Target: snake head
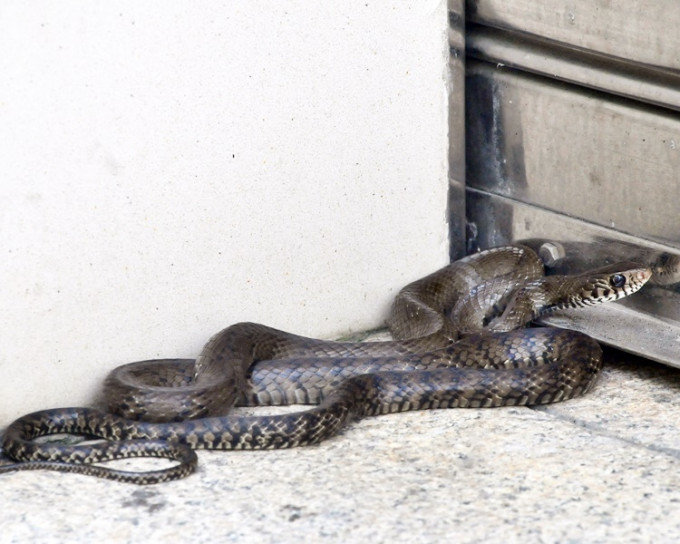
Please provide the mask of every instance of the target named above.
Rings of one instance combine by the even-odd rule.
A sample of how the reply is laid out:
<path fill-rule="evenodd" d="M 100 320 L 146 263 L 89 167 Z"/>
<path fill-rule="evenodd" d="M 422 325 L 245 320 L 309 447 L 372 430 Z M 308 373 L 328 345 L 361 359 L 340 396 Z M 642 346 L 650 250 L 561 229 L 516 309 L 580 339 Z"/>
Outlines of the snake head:
<path fill-rule="evenodd" d="M 572 278 L 578 285 L 571 301 L 574 306 L 592 305 L 619 299 L 637 292 L 652 276 L 652 269 L 636 263 L 618 263 L 594 270 Z"/>

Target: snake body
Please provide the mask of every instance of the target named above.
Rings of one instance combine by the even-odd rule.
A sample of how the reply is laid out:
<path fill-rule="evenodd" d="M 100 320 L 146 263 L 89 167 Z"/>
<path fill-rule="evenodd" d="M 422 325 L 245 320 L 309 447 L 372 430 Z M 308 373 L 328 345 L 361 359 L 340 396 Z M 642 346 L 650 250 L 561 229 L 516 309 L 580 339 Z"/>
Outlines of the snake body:
<path fill-rule="evenodd" d="M 601 351 L 594 339 L 580 333 L 557 329 L 517 329 L 545 312 L 618 299 L 637 291 L 652 275 L 648 268 L 626 263 L 572 277 L 544 277 L 542 264 L 534 252 L 522 246 L 507 246 L 471 255 L 403 288 L 395 300 L 387 323 L 397 340 L 388 342 L 333 342 L 302 337 L 257 324 L 243 322 L 224 329 L 209 340 L 196 360 L 159 360 L 134 363 L 117 368 L 106 379 L 103 396 L 106 409 L 70 408 L 43 411 L 21 417 L 8 427 L 2 441 L 3 452 L 17 462 L 0 467 L 0 473 L 28 469 L 55 469 L 144 484 L 179 478 L 191 473 L 197 464 L 195 449 L 257 449 L 284 448 L 317 443 L 334 435 L 354 418 L 418 409 L 545 404 L 568 399 L 590 390 L 602 365 Z M 92 465 L 99 461 L 136 456 L 170 457 L 180 462 L 168 469 L 138 474 Z M 262 416 L 224 415 L 232 405 L 312 404 L 316 406 L 300 412 Z M 35 437 L 56 433 L 75 433 L 108 439 L 103 443 L 69 446 L 33 442 Z"/>

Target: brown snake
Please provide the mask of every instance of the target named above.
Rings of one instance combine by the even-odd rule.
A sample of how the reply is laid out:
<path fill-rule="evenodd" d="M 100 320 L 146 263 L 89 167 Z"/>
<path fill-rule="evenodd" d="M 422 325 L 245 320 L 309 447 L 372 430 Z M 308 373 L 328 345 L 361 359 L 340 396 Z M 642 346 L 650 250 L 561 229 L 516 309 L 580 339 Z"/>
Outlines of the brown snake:
<path fill-rule="evenodd" d="M 0 473 L 28 469 L 49 469 L 80 473 L 140 484 L 156 483 L 186 476 L 196 468 L 196 449 L 268 449 L 314 444 L 337 433 L 349 421 L 359 417 L 420 409 L 533 405 L 561 401 L 583 394 L 592 387 L 602 364 L 600 347 L 592 338 L 577 332 L 550 328 L 517 329 L 552 309 L 588 305 L 617 299 L 637 291 L 651 276 L 650 269 L 629 262 L 576 276 L 543 276 L 543 265 L 534 252 L 523 246 L 505 246 L 471 255 L 403 288 L 397 297 L 387 322 L 397 342 L 332 342 L 301 337 L 256 324 L 237 323 L 212 337 L 196 360 L 157 360 L 125 365 L 114 370 L 106 380 L 103 397 L 108 411 L 86 408 L 69 408 L 40 411 L 12 422 L 3 436 L 2 449 L 15 462 L 0 466 Z M 91 464 L 102 461 L 137 456 L 170 457 L 180 462 L 167 469 L 141 473 L 120 471 Z M 261 416 L 224 415 L 232 405 L 316 404 L 312 409 L 293 413 Z M 72 433 L 107 439 L 100 443 L 70 446 L 32 441 L 35 437 L 57 433 Z"/>

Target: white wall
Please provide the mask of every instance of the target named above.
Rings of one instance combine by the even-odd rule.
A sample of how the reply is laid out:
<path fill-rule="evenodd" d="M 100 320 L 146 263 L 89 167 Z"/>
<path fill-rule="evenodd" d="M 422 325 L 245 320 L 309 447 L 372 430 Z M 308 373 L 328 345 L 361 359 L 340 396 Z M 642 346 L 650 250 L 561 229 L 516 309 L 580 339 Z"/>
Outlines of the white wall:
<path fill-rule="evenodd" d="M 402 284 L 444 264 L 447 258 L 446 2 L 431 1 L 234 1 L 91 2 L 74 0 L 25 2 L 4 0 L 0 9 L 0 210 L 0 427 L 25 411 L 90 402 L 106 372 L 118 364 L 143 358 L 195 356 L 209 335 L 233 322 L 250 319 L 302 334 L 328 337 L 381 324 L 390 299 Z"/>

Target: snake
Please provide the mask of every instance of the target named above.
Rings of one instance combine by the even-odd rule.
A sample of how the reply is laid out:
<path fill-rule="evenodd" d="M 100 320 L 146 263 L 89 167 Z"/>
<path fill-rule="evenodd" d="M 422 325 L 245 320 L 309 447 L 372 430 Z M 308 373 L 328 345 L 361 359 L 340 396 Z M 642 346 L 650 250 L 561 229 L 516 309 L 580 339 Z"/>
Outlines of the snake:
<path fill-rule="evenodd" d="M 137 484 L 151 484 L 186 477 L 197 469 L 196 449 L 229 450 L 288 448 L 316 444 L 337 434 L 351 422 L 363 417 L 413 410 L 541 405 L 578 397 L 592 388 L 602 366 L 602 351 L 596 340 L 582 333 L 558 328 L 524 327 L 537 318 L 556 309 L 582 307 L 618 299 L 638 291 L 652 275 L 650 268 L 634 263 L 621 263 L 571 276 L 546 276 L 539 256 L 527 246 L 517 245 L 488 249 L 465 257 L 401 289 L 395 298 L 386 323 L 394 339 L 387 341 L 361 342 L 328 341 L 304 337 L 255 323 L 236 323 L 212 336 L 195 359 L 159 359 L 126 364 L 114 369 L 104 381 L 100 406 L 49 409 L 22 416 L 8 426 L 1 441 L 6 462 L 0 465 L 0 474 L 22 470 L 44 469 L 71 472 Z M 121 470 L 94 463 L 133 457 L 164 457 L 177 461 L 171 467 L 143 472 Z M 266 415 L 246 415 L 230 412 L 232 406 L 284 405 L 304 403 L 313 407 L 295 412 Z M 40 436 L 65 433 L 100 439 L 94 442 L 68 445 L 34 440 Z"/>

